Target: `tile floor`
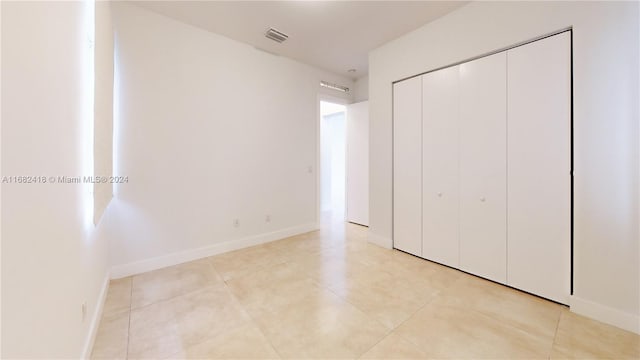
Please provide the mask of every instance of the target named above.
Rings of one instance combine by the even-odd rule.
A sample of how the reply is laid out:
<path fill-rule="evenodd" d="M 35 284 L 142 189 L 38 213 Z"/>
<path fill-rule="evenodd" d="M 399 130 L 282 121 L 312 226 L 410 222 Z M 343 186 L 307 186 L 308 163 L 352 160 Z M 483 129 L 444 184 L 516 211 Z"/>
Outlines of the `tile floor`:
<path fill-rule="evenodd" d="M 366 243 L 366 227 L 326 220 L 321 230 L 111 282 L 92 357 L 113 359 L 212 358 L 319 358 L 324 359 L 347 358 L 377 359 L 462 358 L 581 358 L 640 358 L 640 336 L 570 313 L 566 307 L 396 251 L 388 250 Z"/>

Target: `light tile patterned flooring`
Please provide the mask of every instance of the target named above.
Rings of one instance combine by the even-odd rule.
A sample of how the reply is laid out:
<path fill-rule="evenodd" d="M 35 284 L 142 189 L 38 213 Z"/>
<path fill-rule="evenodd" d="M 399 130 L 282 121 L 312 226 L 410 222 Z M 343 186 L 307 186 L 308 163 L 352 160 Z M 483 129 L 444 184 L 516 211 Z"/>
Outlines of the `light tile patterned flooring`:
<path fill-rule="evenodd" d="M 111 282 L 92 357 L 97 358 L 161 359 L 166 358 L 319 358 L 408 359 L 431 358 L 527 358 L 640 358 L 640 336 L 573 314 L 565 307 L 398 251 L 382 249 L 366 242 L 366 227 L 325 220 L 321 230 Z"/>

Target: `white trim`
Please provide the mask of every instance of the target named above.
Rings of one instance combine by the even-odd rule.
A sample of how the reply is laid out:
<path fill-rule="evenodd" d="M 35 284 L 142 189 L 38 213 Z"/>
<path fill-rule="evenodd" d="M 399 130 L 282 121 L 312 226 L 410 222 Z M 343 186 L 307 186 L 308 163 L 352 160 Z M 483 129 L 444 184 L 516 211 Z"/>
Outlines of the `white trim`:
<path fill-rule="evenodd" d="M 368 234 L 368 242 L 382 247 L 387 249 L 391 249 L 393 248 L 393 244 L 392 239 L 381 236 L 373 233 L 369 229 Z"/>
<path fill-rule="evenodd" d="M 215 255 L 257 245 L 304 233 L 320 229 L 318 223 L 314 222 L 267 233 L 215 244 L 199 248 L 183 251 L 126 264 L 116 265 L 111 268 L 111 278 L 116 279 L 147 272 Z"/>
<path fill-rule="evenodd" d="M 83 349 L 82 355 L 82 359 L 89 359 L 94 345 L 97 333 L 100 323 L 106 298 L 108 291 L 110 279 L 110 274 L 108 271 L 105 276 L 95 309 L 92 318 L 88 333 L 86 337 L 85 342 Z"/>
<path fill-rule="evenodd" d="M 570 310 L 575 313 L 581 315 L 606 323 L 637 334 L 640 334 L 640 315 L 624 312 L 618 309 L 613 308 L 574 296 L 570 296 Z"/>

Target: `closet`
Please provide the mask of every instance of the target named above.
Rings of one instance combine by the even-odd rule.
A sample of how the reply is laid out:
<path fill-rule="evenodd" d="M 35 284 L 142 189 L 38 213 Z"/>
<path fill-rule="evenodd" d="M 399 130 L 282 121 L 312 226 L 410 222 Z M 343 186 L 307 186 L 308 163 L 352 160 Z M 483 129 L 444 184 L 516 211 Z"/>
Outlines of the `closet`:
<path fill-rule="evenodd" d="M 571 33 L 567 31 L 500 52 L 394 83 L 393 91 L 393 242 L 397 249 L 562 303 L 567 303 L 570 291 L 571 261 Z"/>
<path fill-rule="evenodd" d="M 458 139 L 459 127 L 458 113 L 459 83 L 459 66 L 454 66 L 444 70 L 428 73 L 422 77 L 423 126 L 422 131 L 423 142 L 422 151 L 422 181 L 425 191 L 422 201 L 422 213 L 423 231 L 421 238 L 423 252 L 430 255 L 430 259 L 454 267 L 458 267 L 458 258 L 459 248 L 458 244 L 459 230 L 458 222 L 459 200 L 458 190 L 459 186 L 459 143 Z"/>
<path fill-rule="evenodd" d="M 503 52 L 460 65 L 460 96 L 459 100 L 460 142 L 460 215 L 459 260 L 461 269 L 501 283 L 506 283 L 506 160 L 506 131 L 507 127 L 506 110 L 506 54 Z"/>
<path fill-rule="evenodd" d="M 421 236 L 422 232 L 422 186 L 421 157 L 422 141 L 421 137 L 422 121 L 422 82 L 420 76 L 400 82 L 394 85 L 394 139 L 402 139 L 394 142 L 393 166 L 394 170 L 393 204 L 394 214 L 394 248 L 419 256 L 422 252 Z"/>

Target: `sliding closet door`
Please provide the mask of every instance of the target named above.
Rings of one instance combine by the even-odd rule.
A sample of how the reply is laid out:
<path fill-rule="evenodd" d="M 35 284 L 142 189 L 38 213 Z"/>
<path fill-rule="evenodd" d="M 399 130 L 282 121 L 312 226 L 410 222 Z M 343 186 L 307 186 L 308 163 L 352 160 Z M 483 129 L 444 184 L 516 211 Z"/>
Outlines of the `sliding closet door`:
<path fill-rule="evenodd" d="M 568 300 L 570 288 L 570 246 L 571 202 L 570 155 L 571 117 L 570 32 L 561 34 L 509 50 L 508 59 L 508 285 L 566 304 Z"/>
<path fill-rule="evenodd" d="M 458 267 L 458 234 L 459 224 L 458 209 L 459 205 L 458 186 L 459 145 L 458 141 L 459 91 L 459 66 L 448 68 L 423 75 L 423 234 L 422 257 L 454 267 Z"/>
<path fill-rule="evenodd" d="M 422 239 L 422 159 L 422 138 L 422 88 L 421 77 L 416 77 L 394 84 L 393 93 L 393 221 L 393 242 L 395 248 L 421 257 Z"/>
<path fill-rule="evenodd" d="M 460 249 L 460 269 L 502 283 L 506 283 L 506 96 L 506 53 L 499 53 L 460 65 Z"/>

